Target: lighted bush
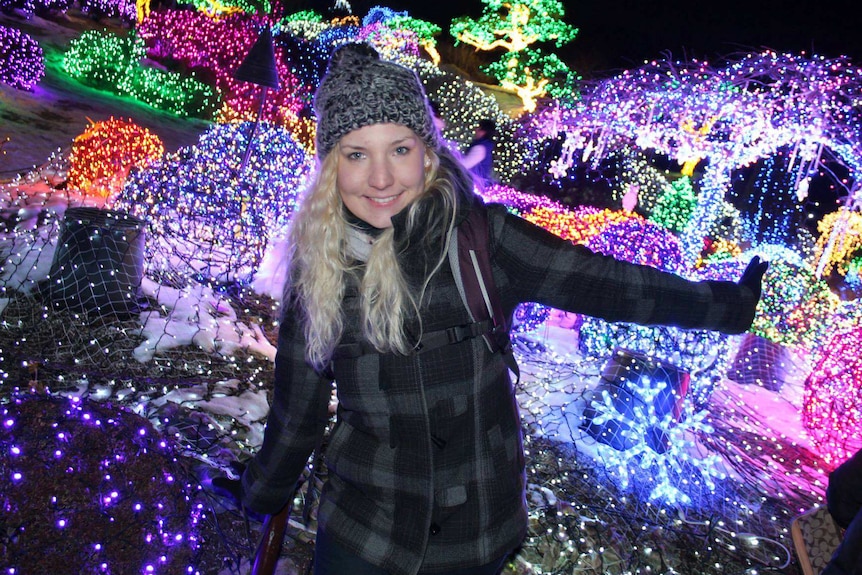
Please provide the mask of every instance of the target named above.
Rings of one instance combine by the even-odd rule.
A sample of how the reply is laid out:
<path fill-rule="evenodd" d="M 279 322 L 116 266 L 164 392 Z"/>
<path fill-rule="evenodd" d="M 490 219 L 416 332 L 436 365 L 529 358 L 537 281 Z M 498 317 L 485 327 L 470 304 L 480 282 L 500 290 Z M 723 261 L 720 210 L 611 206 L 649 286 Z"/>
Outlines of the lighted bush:
<path fill-rule="evenodd" d="M 136 4 L 134 0 L 78 0 L 81 7 L 82 11 L 94 18 L 117 18 L 125 22 L 130 23 L 135 22 L 136 18 Z"/>
<path fill-rule="evenodd" d="M 235 79 L 233 75 L 258 37 L 261 27 L 269 24 L 261 19 L 241 14 L 234 14 L 215 20 L 199 12 L 187 10 L 153 11 L 138 27 L 139 34 L 146 42 L 148 55 L 155 59 L 169 59 L 193 70 L 199 70 L 213 78 L 222 102 L 216 118 L 220 122 L 252 121 L 259 116 L 264 120 L 293 130 L 294 126 L 302 123 L 300 113 L 306 106 L 314 86 L 304 85 L 297 81 L 279 45 L 275 46 L 275 59 L 281 86 L 280 90 L 269 90 L 264 111 L 260 109 L 261 86 Z"/>
<path fill-rule="evenodd" d="M 85 575 L 111 573 L 147 573 L 168 575 L 193 572 L 200 542 L 198 533 L 201 505 L 195 501 L 197 488 L 187 484 L 171 447 L 145 418 L 113 405 L 53 398 L 26 398 L 0 405 L 0 530 L 0 551 L 5 573 L 75 573 Z"/>
<path fill-rule="evenodd" d="M 69 188 L 81 190 L 90 195 L 109 196 L 121 190 L 131 168 L 145 168 L 163 156 L 165 150 L 163 143 L 157 135 L 129 120 L 111 119 L 95 123 L 74 140 L 70 156 L 70 168 L 67 184 Z"/>
<path fill-rule="evenodd" d="M 857 327 L 851 331 L 835 334 L 821 350 L 821 355 L 814 370 L 805 382 L 802 416 L 803 423 L 818 451 L 828 463 L 837 464 L 851 456 L 862 447 L 862 440 L 858 432 L 862 423 L 862 361 L 859 351 L 862 346 L 862 328 Z"/>
<path fill-rule="evenodd" d="M 101 31 L 90 30 L 83 33 L 77 38 L 72 40 L 63 60 L 63 67 L 70 76 L 90 86 L 105 90 L 114 91 L 119 82 L 128 71 L 136 66 L 145 55 L 144 43 L 133 33 L 126 37 L 118 36 L 105 30 Z"/>
<path fill-rule="evenodd" d="M 64 56 L 64 68 L 69 75 L 90 86 L 134 98 L 153 107 L 182 116 L 211 117 L 217 102 L 215 90 L 201 81 L 173 72 L 141 66 L 140 61 L 145 56 L 144 41 L 133 33 L 126 37 L 117 36 L 108 32 L 87 31 L 70 43 L 70 48 Z"/>
<path fill-rule="evenodd" d="M 268 241 L 284 228 L 291 213 L 298 193 L 305 184 L 312 167 L 312 158 L 284 127 L 260 124 L 249 148 L 248 141 L 253 123 L 217 124 L 202 136 L 198 144 L 168 155 L 151 169 L 133 173 L 115 203 L 115 207 L 147 221 L 147 274 L 159 276 L 179 285 L 194 281 L 215 284 L 250 281 L 259 268 Z M 248 149 L 248 163 L 241 172 L 241 162 Z"/>
<path fill-rule="evenodd" d="M 610 224 L 599 233 L 588 240 L 586 244 L 591 250 L 623 260 L 647 265 L 667 271 L 678 272 L 683 268 L 682 253 L 678 239 L 669 231 L 655 224 L 637 217 L 618 223 Z"/>
<path fill-rule="evenodd" d="M 155 108 L 183 116 L 211 117 L 218 99 L 214 89 L 202 82 L 190 77 L 149 67 L 138 67 L 133 72 L 123 77 L 117 86 L 121 92 L 132 95 L 137 99 Z"/>
<path fill-rule="evenodd" d="M 28 35 L 16 29 L 0 26 L 0 83 L 6 84 L 18 89 L 31 90 L 45 74 L 44 57 L 42 49 L 36 41 Z"/>
<path fill-rule="evenodd" d="M 71 5 L 71 0 L 0 0 L 0 11 L 9 12 L 16 10 L 28 15 L 37 14 L 47 14 L 64 11 Z"/>

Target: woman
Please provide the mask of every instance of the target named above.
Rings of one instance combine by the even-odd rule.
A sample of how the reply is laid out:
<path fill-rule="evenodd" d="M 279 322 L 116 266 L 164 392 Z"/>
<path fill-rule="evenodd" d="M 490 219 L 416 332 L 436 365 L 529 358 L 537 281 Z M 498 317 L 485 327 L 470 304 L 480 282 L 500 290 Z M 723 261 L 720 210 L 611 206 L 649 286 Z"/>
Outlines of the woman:
<path fill-rule="evenodd" d="M 408 69 L 379 59 L 369 47 L 350 45 L 335 52 L 315 97 L 319 172 L 292 221 L 287 285 L 275 369 L 275 393 L 262 446 L 242 477 L 244 505 L 257 513 L 276 514 L 286 503 L 327 422 L 332 380 L 337 381 L 338 414 L 326 455 L 328 478 L 320 497 L 315 574 L 414 575 L 418 573 L 493 575 L 521 541 L 527 528 L 524 463 L 517 406 L 505 359 L 477 337 L 429 349 L 421 344 L 424 335 L 470 322 L 446 258 L 449 241 L 471 210 L 487 210 L 494 281 L 508 319 L 519 303 L 529 301 L 616 321 L 662 324 L 739 333 L 750 327 L 758 297 L 763 265 L 744 275 L 746 286 L 728 282 L 690 282 L 673 275 L 594 254 L 508 213 L 503 206 L 486 206 L 474 195 L 471 177 L 441 142 L 418 77 Z"/>

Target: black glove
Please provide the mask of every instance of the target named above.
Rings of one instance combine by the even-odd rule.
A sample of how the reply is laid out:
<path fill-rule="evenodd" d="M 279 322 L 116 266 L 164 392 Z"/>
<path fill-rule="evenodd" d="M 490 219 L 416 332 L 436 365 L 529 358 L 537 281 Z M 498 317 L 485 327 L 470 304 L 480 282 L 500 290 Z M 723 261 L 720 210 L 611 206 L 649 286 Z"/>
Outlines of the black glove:
<path fill-rule="evenodd" d="M 754 294 L 757 302 L 761 295 L 761 290 L 762 278 L 768 267 L 769 261 L 761 261 L 759 256 L 753 256 L 738 282 L 739 285 L 748 287 Z"/>
<path fill-rule="evenodd" d="M 219 477 L 213 478 L 211 482 L 214 493 L 229 500 L 249 519 L 259 522 L 264 522 L 266 515 L 255 512 L 245 507 L 242 501 L 242 491 L 241 478 L 247 464 L 234 461 L 230 463 L 231 469 L 240 479 L 232 479 L 228 477 Z"/>
<path fill-rule="evenodd" d="M 232 479 L 228 477 L 215 477 L 211 482 L 215 492 L 219 495 L 231 499 L 240 508 L 242 508 L 242 500 L 241 479 Z M 243 472 L 246 466 L 238 462 L 231 462 L 230 465 L 232 471 L 241 478 Z"/>

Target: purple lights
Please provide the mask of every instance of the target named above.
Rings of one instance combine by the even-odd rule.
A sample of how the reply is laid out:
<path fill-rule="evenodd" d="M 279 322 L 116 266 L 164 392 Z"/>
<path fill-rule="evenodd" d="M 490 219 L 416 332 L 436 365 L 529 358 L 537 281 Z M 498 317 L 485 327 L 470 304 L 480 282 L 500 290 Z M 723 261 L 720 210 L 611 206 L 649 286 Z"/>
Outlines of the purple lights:
<path fill-rule="evenodd" d="M 196 571 L 199 519 L 203 509 L 193 496 L 197 491 L 181 478 L 185 476 L 169 448 L 154 449 L 165 440 L 139 416 L 114 405 L 49 398 L 29 398 L 9 405 L 0 434 L 0 502 L 6 526 L 15 530 L 3 544 L 3 560 L 10 573 L 37 564 L 47 572 L 64 573 L 69 557 L 84 557 L 84 564 L 78 565 L 81 573 L 132 573 L 139 572 L 167 574 Z M 50 550 L 36 543 L 51 539 Z M 23 425 L 10 425 L 9 421 L 21 421 Z M 82 555 L 80 549 L 86 548 L 90 551 Z M 109 420 L 113 425 L 100 425 Z M 107 542 L 106 533 L 113 534 Z M 127 499 L 132 492 L 135 500 Z"/>
<path fill-rule="evenodd" d="M 45 73 L 44 57 L 42 49 L 36 41 L 28 35 L 16 29 L 0 26 L 0 82 L 22 90 L 31 90 L 41 79 Z"/>

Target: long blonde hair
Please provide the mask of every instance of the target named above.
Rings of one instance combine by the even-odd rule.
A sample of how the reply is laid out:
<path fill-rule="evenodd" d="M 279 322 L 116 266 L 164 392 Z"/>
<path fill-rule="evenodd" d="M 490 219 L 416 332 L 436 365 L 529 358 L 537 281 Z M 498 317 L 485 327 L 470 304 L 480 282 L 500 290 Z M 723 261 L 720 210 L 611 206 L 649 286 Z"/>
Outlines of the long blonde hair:
<path fill-rule="evenodd" d="M 376 239 L 366 262 L 360 288 L 362 334 L 380 353 L 409 353 L 415 344 L 404 330 L 407 318 L 419 318 L 419 311 L 431 278 L 446 261 L 449 239 L 455 227 L 459 194 L 469 185 L 469 176 L 447 149 L 436 151 L 427 147 L 426 153 L 430 161 L 425 177 L 425 190 L 408 208 L 405 233 L 406 238 L 419 238 L 424 245 L 434 245 L 439 250 L 434 264 L 418 286 L 410 286 L 399 262 L 393 227 L 388 228 Z M 327 366 L 344 331 L 344 318 L 342 308 L 346 275 L 354 270 L 355 263 L 346 250 L 349 223 L 337 187 L 338 153 L 330 152 L 323 160 L 313 181 L 292 219 L 289 234 L 288 273 L 285 288 L 285 303 L 296 297 L 306 339 L 306 359 L 318 370 Z"/>

